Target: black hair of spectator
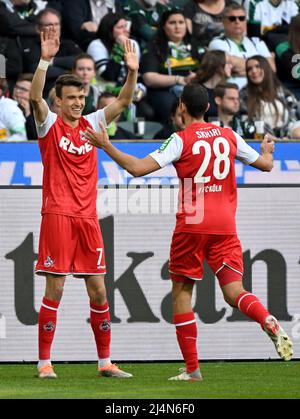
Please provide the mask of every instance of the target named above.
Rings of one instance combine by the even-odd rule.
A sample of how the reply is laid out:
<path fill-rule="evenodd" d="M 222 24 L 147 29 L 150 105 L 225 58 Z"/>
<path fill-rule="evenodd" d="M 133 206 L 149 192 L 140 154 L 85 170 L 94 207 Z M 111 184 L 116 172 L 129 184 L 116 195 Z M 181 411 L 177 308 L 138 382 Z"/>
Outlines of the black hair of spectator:
<path fill-rule="evenodd" d="M 226 64 L 226 52 L 219 50 L 212 50 L 210 51 L 206 51 L 202 58 L 196 73 L 195 79 L 192 81 L 202 84 L 206 82 L 212 78 L 216 73 L 225 79 L 226 77 L 224 68 Z"/>
<path fill-rule="evenodd" d="M 246 10 L 244 6 L 236 2 L 232 2 L 225 6 L 225 7 L 222 14 L 223 14 L 223 19 L 227 16 L 229 12 L 238 10 L 242 10 L 246 15 Z"/>
<path fill-rule="evenodd" d="M 223 99 L 227 89 L 234 89 L 239 91 L 239 88 L 237 84 L 228 82 L 224 82 L 226 83 L 220 83 L 215 87 L 214 92 L 215 97 L 219 97 Z"/>
<path fill-rule="evenodd" d="M 173 103 L 170 111 L 170 117 L 175 116 L 177 109 L 180 103 L 180 102 L 179 98 L 176 98 Z"/>
<path fill-rule="evenodd" d="M 208 95 L 207 91 L 205 87 L 199 84 L 187 84 L 184 88 L 180 98 L 180 101 L 185 105 L 190 116 L 194 118 L 198 119 L 202 118 L 207 110 L 209 101 Z"/>
<path fill-rule="evenodd" d="M 84 90 L 84 85 L 82 81 L 77 75 L 73 74 L 64 74 L 60 76 L 56 79 L 55 86 L 55 92 L 57 97 L 61 99 L 62 97 L 62 90 L 64 86 L 72 86 L 76 87 L 80 90 Z"/>
<path fill-rule="evenodd" d="M 117 96 L 116 94 L 111 92 L 105 91 L 103 92 L 102 92 L 98 98 L 97 106 L 99 107 L 101 99 L 110 98 L 116 98 Z"/>
<path fill-rule="evenodd" d="M 49 7 L 42 10 L 36 15 L 35 20 L 37 25 L 40 26 L 41 26 L 41 22 L 44 16 L 51 14 L 56 15 L 59 19 L 60 23 L 62 22 L 62 18 L 61 14 L 58 10 Z"/>
<path fill-rule="evenodd" d="M 115 40 L 113 36 L 113 30 L 114 26 L 122 19 L 127 20 L 129 19 L 122 14 L 120 13 L 112 13 L 110 12 L 105 15 L 101 20 L 96 33 L 96 38 L 100 39 L 109 52 L 110 53 L 116 41 Z"/>
<path fill-rule="evenodd" d="M 295 54 L 300 54 L 300 14 L 294 16 L 291 21 L 290 23 L 288 35 L 288 40 L 290 47 Z"/>
<path fill-rule="evenodd" d="M 182 10 L 174 8 L 175 9 L 166 10 L 161 16 L 158 28 L 155 35 L 154 34 L 153 42 L 161 62 L 163 62 L 167 59 L 169 50 L 168 44 L 169 40 L 165 32 L 164 27 L 169 18 L 173 15 L 178 14 L 182 15 L 185 21 L 185 17 Z M 183 41 L 186 45 L 190 45 L 191 49 L 191 54 L 193 57 L 192 37 L 186 29 L 186 34 L 183 39 Z"/>
<path fill-rule="evenodd" d="M 25 81 L 32 82 L 33 78 L 34 75 L 31 73 L 23 73 L 19 74 L 17 78 L 17 82 L 21 81 Z"/>
<path fill-rule="evenodd" d="M 90 54 L 84 53 L 80 53 L 82 54 L 77 55 L 74 62 L 72 70 L 75 71 L 77 66 L 78 61 L 82 59 L 87 59 L 92 61 L 94 66 L 94 70 L 96 71 L 96 64 L 93 58 Z"/>

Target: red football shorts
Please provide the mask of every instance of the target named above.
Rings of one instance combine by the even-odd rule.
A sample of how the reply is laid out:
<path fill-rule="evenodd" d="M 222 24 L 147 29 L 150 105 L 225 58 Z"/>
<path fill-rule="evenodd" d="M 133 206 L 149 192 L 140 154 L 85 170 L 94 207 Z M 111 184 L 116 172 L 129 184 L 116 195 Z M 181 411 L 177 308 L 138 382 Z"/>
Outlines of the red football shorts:
<path fill-rule="evenodd" d="M 221 286 L 238 280 L 242 280 L 243 272 L 243 258 L 241 245 L 237 235 L 213 235 L 196 233 L 178 232 L 174 232 L 171 245 L 169 268 L 170 276 L 173 281 L 190 283 L 203 278 L 203 265 L 205 260 L 218 278 Z"/>
<path fill-rule="evenodd" d="M 40 275 L 44 275 L 48 273 L 63 275 L 73 274 L 74 276 L 83 277 L 87 275 L 102 275 L 106 273 L 105 258 L 103 241 L 98 219 L 73 217 L 53 214 L 44 214 L 42 218 L 39 245 L 39 254 L 35 272 Z"/>

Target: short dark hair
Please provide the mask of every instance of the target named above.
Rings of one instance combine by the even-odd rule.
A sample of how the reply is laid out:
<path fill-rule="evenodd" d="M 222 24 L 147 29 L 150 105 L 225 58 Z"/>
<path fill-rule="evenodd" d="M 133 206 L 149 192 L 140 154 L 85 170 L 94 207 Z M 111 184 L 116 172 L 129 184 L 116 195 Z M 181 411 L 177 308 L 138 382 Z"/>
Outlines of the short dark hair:
<path fill-rule="evenodd" d="M 234 89 L 239 90 L 239 88 L 237 84 L 233 83 L 225 82 L 227 83 L 221 83 L 216 86 L 214 90 L 214 96 L 217 97 L 221 97 L 223 100 L 223 98 L 225 94 L 227 89 Z"/>
<path fill-rule="evenodd" d="M 183 91 L 180 98 L 181 102 L 185 105 L 190 116 L 194 118 L 199 118 L 203 117 L 206 111 L 209 103 L 208 93 L 205 87 L 199 84 L 194 83 L 190 83 L 184 87 Z"/>
<path fill-rule="evenodd" d="M 114 92 L 105 91 L 101 93 L 98 98 L 97 105 L 99 107 L 101 99 L 110 98 L 117 98 L 117 94 L 113 93 Z"/>
<path fill-rule="evenodd" d="M 17 82 L 20 81 L 25 81 L 32 82 L 33 78 L 33 73 L 20 73 L 17 78 Z"/>
<path fill-rule="evenodd" d="M 56 79 L 55 86 L 55 92 L 57 97 L 62 98 L 62 88 L 65 86 L 72 86 L 76 87 L 80 90 L 84 90 L 84 85 L 81 79 L 77 75 L 73 74 L 64 74 L 60 76 Z"/>
<path fill-rule="evenodd" d="M 39 26 L 41 26 L 41 22 L 44 16 L 49 15 L 47 14 L 52 14 L 58 17 L 61 24 L 62 18 L 61 13 L 56 9 L 48 7 L 42 10 L 36 15 L 35 20 L 36 24 Z"/>
<path fill-rule="evenodd" d="M 75 71 L 77 66 L 78 61 L 82 59 L 87 59 L 92 61 L 94 65 L 94 69 L 96 72 L 96 66 L 94 58 L 89 54 L 87 53 L 82 53 L 78 55 L 75 58 L 73 66 L 73 71 Z"/>
<path fill-rule="evenodd" d="M 225 7 L 222 14 L 223 18 L 224 19 L 227 15 L 227 13 L 232 11 L 241 10 L 245 12 L 246 14 L 246 10 L 244 6 L 236 2 L 231 2 Z"/>

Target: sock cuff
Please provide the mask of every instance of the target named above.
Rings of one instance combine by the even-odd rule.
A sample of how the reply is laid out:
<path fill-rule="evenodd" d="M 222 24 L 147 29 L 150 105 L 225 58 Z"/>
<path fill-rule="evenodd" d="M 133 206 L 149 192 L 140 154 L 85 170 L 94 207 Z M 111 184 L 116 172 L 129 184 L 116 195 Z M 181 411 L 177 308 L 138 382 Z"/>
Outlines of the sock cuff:
<path fill-rule="evenodd" d="M 58 301 L 49 300 L 45 296 L 42 301 L 42 307 L 43 307 L 50 310 L 57 311 L 59 307 L 60 302 Z"/>
<path fill-rule="evenodd" d="M 95 312 L 96 313 L 101 314 L 105 313 L 109 311 L 109 306 L 107 301 L 104 305 L 100 305 L 102 306 L 96 304 L 90 303 L 90 308 L 91 312 Z"/>
<path fill-rule="evenodd" d="M 184 326 L 188 324 L 195 323 L 196 321 L 195 317 L 194 312 L 188 312 L 190 313 L 186 313 L 174 314 L 173 318 L 173 322 L 176 327 L 180 326 Z"/>
<path fill-rule="evenodd" d="M 240 310 L 241 304 L 241 303 L 250 297 L 252 301 L 257 300 L 257 297 L 253 294 L 247 291 L 242 292 L 244 293 L 239 294 L 237 298 L 236 299 L 236 305 Z"/>

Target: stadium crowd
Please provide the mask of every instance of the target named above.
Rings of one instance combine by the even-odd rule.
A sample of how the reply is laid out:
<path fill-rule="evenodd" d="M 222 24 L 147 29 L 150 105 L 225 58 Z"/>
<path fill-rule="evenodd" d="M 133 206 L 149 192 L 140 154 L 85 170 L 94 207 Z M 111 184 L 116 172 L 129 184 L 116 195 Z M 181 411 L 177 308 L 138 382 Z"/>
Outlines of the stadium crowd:
<path fill-rule="evenodd" d="M 46 27 L 53 27 L 60 37 L 60 50 L 48 69 L 44 96 L 53 111 L 59 112 L 55 99 L 54 82 L 59 75 L 73 71 L 82 78 L 85 86 L 86 104 L 83 114 L 87 114 L 101 108 L 118 94 L 126 78 L 127 71 L 124 61 L 124 45 L 128 37 L 133 41 L 140 61 L 140 72 L 133 103 L 109 128 L 110 138 L 117 139 L 137 138 L 134 134 L 119 126 L 119 121 L 131 121 L 140 118 L 161 124 L 161 130 L 154 137 L 166 136 L 169 131 L 183 129 L 180 117 L 175 118 L 178 100 L 184 86 L 190 83 L 202 84 L 208 90 L 211 106 L 205 118 L 222 126 L 229 126 L 247 139 L 255 138 L 260 121 L 264 121 L 263 130 L 283 139 L 300 139 L 300 22 L 299 5 L 296 0 L 248 0 L 235 2 L 226 0 L 43 0 L 0 0 L 0 54 L 6 58 L 5 74 L 1 74 L 0 83 L 0 141 L 20 141 L 38 139 L 29 98 L 29 93 L 33 75 L 40 59 L 40 34 Z"/>

